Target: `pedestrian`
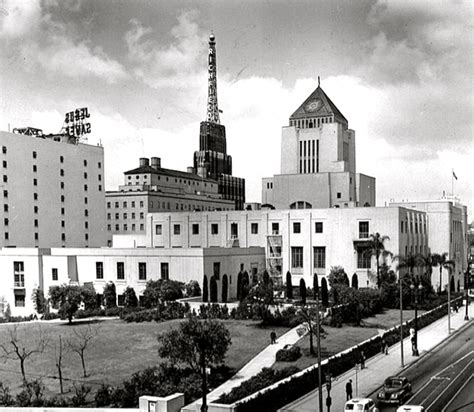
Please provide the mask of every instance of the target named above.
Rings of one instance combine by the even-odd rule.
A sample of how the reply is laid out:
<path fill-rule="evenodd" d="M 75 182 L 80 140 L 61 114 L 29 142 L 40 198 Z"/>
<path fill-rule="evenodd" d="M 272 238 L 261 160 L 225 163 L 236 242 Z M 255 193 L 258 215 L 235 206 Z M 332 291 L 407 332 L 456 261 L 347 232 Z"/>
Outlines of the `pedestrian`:
<path fill-rule="evenodd" d="M 271 340 L 271 344 L 275 344 L 276 342 L 276 334 L 274 330 L 273 330 L 270 335 Z"/>
<path fill-rule="evenodd" d="M 385 353 L 385 349 L 386 343 L 384 338 L 382 338 L 381 343 L 381 353 L 383 354 Z"/>
<path fill-rule="evenodd" d="M 364 369 L 365 367 L 365 356 L 363 351 L 361 351 L 360 355 L 360 359 L 361 369 Z"/>
<path fill-rule="evenodd" d="M 387 355 L 388 355 L 389 347 L 387 342 L 385 342 L 384 350 L 384 354 Z"/>
<path fill-rule="evenodd" d="M 350 380 L 346 383 L 346 400 L 348 400 L 352 399 L 352 391 L 353 393 L 352 384 L 352 379 L 348 379 Z"/>

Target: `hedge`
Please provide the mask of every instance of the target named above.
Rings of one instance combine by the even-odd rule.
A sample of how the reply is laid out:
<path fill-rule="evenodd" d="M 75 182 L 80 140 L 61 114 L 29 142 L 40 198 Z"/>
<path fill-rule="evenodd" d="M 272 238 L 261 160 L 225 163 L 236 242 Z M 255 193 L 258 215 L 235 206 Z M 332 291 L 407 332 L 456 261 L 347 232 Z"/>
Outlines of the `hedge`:
<path fill-rule="evenodd" d="M 301 350 L 299 346 L 290 346 L 292 347 L 286 349 L 284 348 L 277 351 L 276 356 L 276 361 L 279 362 L 293 362 L 297 360 L 297 359 L 301 357 Z"/>
<path fill-rule="evenodd" d="M 318 386 L 318 369 L 316 365 L 308 368 L 292 377 L 282 380 L 281 383 L 268 388 L 257 393 L 258 389 L 250 387 L 248 393 L 242 393 L 241 403 L 236 404 L 236 411 L 241 412 L 253 411 L 257 410 L 262 411 L 271 411 L 276 410 L 308 393 L 313 390 Z M 359 361 L 360 351 L 364 352 L 366 359 L 380 353 L 381 341 L 383 337 L 389 346 L 399 342 L 400 336 L 399 326 L 396 326 L 383 334 L 370 339 L 357 346 L 333 356 L 324 361 L 322 365 L 322 374 L 323 378 L 328 372 L 333 376 L 338 376 L 344 373 L 353 367 Z M 418 328 L 420 329 L 432 323 L 446 315 L 447 309 L 447 303 L 446 303 L 418 317 Z M 409 329 L 413 326 L 414 320 L 411 320 L 404 323 L 403 334 L 404 338 L 409 335 Z M 453 303 L 462 298 L 461 297 L 452 301 Z M 250 397 L 244 400 L 244 396 Z"/>

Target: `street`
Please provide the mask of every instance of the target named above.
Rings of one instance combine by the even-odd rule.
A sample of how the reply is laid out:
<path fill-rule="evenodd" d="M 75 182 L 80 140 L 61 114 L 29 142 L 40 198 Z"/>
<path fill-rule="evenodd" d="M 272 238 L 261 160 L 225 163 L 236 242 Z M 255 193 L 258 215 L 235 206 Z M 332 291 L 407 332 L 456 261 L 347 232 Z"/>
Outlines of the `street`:
<path fill-rule="evenodd" d="M 408 404 L 421 405 L 429 411 L 451 411 L 458 410 L 463 411 L 471 410 L 474 403 L 474 379 L 472 378 L 474 370 L 474 341 L 472 337 L 474 333 L 474 325 L 472 324 L 456 336 L 445 342 L 412 366 L 406 369 L 403 373 L 412 384 L 413 396 L 404 403 Z M 395 411 L 397 406 L 377 405 L 380 411 Z M 375 391 L 368 396 L 375 400 L 379 391 Z M 471 402 L 470 407 L 461 408 L 462 406 Z"/>

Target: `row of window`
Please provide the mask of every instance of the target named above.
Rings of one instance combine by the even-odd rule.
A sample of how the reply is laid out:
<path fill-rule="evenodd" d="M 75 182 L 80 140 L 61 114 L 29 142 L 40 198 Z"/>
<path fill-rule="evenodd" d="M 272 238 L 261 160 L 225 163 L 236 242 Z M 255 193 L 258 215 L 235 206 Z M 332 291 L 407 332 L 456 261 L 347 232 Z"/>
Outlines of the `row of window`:
<path fill-rule="evenodd" d="M 134 212 L 131 213 L 131 218 L 132 220 L 136 219 L 136 213 Z M 139 219 L 144 219 L 144 212 L 140 212 L 139 215 Z M 112 216 L 112 214 L 111 213 L 107 213 L 107 220 L 111 220 Z M 128 213 L 123 213 L 123 219 L 126 220 L 128 219 Z M 120 219 L 120 215 L 119 213 L 115 213 L 115 220 L 116 220 Z"/>
<path fill-rule="evenodd" d="M 119 208 L 120 207 L 120 203 L 121 202 L 117 201 L 113 203 L 115 208 Z M 123 208 L 127 208 L 128 207 L 128 203 L 127 201 L 123 201 L 122 206 Z M 131 208 L 135 208 L 136 207 L 136 203 L 135 201 L 131 201 Z M 139 203 L 139 207 L 142 208 L 144 207 L 144 201 L 140 201 Z M 112 202 L 107 202 L 107 208 L 110 209 L 112 204 Z"/>
<path fill-rule="evenodd" d="M 326 268 L 326 246 L 317 246 L 313 248 L 313 268 L 318 269 L 322 269 Z M 299 270 L 303 269 L 304 259 L 304 247 L 300 246 L 295 247 L 291 247 L 291 268 Z M 371 256 L 366 249 L 357 249 L 357 269 L 369 269 L 371 266 Z"/>
<path fill-rule="evenodd" d="M 334 122 L 333 121 L 332 115 L 331 117 L 327 117 L 319 118 L 321 117 L 310 119 L 309 119 L 290 120 L 290 126 L 295 126 L 299 128 L 313 128 L 320 127 L 322 124 Z"/>
<path fill-rule="evenodd" d="M 415 218 L 415 220 L 410 220 L 410 222 L 407 221 L 409 220 L 402 220 L 400 223 L 400 229 L 401 233 L 427 234 L 427 228 L 426 221 L 418 221 L 418 218 Z"/>
<path fill-rule="evenodd" d="M 175 178 L 175 183 L 181 183 L 191 185 L 195 185 L 200 186 L 202 182 L 190 180 L 188 181 L 185 179 L 179 179 Z M 149 175 L 143 174 L 143 179 L 146 180 L 148 176 Z M 133 177 L 129 175 L 127 180 L 131 181 Z M 140 175 L 136 175 L 136 180 L 140 179 Z M 161 176 L 159 175 L 158 174 L 157 179 L 157 180 L 161 180 Z M 170 177 L 166 177 L 166 181 L 168 182 Z M 215 185 L 211 184 L 210 184 L 211 189 Z M 207 187 L 207 183 L 204 183 L 204 187 Z M 128 181 L 128 185 L 132 184 Z"/>
<path fill-rule="evenodd" d="M 147 262 L 138 262 L 138 280 L 145 281 L 147 280 Z M 125 280 L 125 262 L 116 262 L 116 272 L 117 280 Z M 169 262 L 160 262 L 160 273 L 161 279 L 169 280 Z M 96 262 L 96 279 L 100 280 L 104 279 L 104 266 L 103 262 Z"/>
<path fill-rule="evenodd" d="M 120 224 L 115 224 L 115 226 L 114 227 L 116 232 L 117 232 L 121 231 L 120 226 Z M 136 227 L 137 227 L 135 223 L 134 223 L 132 224 L 131 225 L 131 232 L 136 231 Z M 126 223 L 124 224 L 123 225 L 123 231 L 128 231 L 128 229 L 129 225 Z M 139 226 L 139 230 L 142 231 L 144 231 L 144 225 L 142 222 Z M 107 225 L 107 230 L 110 231 L 112 231 L 112 225 L 110 224 Z"/>
<path fill-rule="evenodd" d="M 250 224 L 250 230 L 251 234 L 259 234 L 259 224 L 254 222 Z M 219 232 L 219 223 L 211 223 L 211 234 L 216 236 Z M 323 222 L 315 222 L 315 233 L 323 233 L 323 229 L 324 227 Z M 231 236 L 238 236 L 238 223 L 231 223 Z M 275 222 L 272 222 L 272 235 L 279 235 L 279 223 Z M 301 233 L 301 222 L 293 222 L 293 233 Z M 173 224 L 173 235 L 181 235 L 181 224 Z M 191 227 L 192 233 L 194 235 L 198 235 L 200 225 L 197 223 L 193 223 Z M 155 224 L 155 235 L 162 235 L 162 224 Z"/>

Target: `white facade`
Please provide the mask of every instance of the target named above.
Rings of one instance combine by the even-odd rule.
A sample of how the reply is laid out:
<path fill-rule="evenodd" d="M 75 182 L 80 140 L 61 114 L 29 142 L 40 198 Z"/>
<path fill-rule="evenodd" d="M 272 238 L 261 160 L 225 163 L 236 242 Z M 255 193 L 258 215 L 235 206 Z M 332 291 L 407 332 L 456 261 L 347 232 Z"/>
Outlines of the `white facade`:
<path fill-rule="evenodd" d="M 26 248 L 1 248 L 0 253 L 0 272 L 2 276 L 2 283 L 0 287 L 0 300 L 4 310 L 8 302 L 13 316 L 24 316 L 34 313 L 34 307 L 31 298 L 34 289 L 39 288 L 47 292 L 51 286 L 73 283 L 77 284 L 92 283 L 97 293 L 101 294 L 107 282 L 114 282 L 119 300 L 127 286 L 133 287 L 138 297 L 142 294 L 147 281 L 167 278 L 187 283 L 192 280 L 197 280 L 202 288 L 204 275 L 209 279 L 212 275 L 217 275 L 218 293 L 219 301 L 222 295 L 222 279 L 225 274 L 228 278 L 228 298 L 236 298 L 237 276 L 242 267 L 250 273 L 254 270 L 262 271 L 265 264 L 264 248 L 248 248 L 224 249 L 218 248 L 128 249 L 84 248 L 78 249 L 58 248 L 48 249 Z"/>
<path fill-rule="evenodd" d="M 1 169 L 0 214 L 0 246 L 19 247 L 98 247 L 106 245 L 105 217 L 105 202 L 104 149 L 100 146 L 68 143 L 62 136 L 33 136 L 0 131 L 0 165 Z"/>
<path fill-rule="evenodd" d="M 280 174 L 262 180 L 262 204 L 279 209 L 296 209 L 342 207 L 375 206 L 376 178 L 356 173 L 356 155 L 355 132 L 348 128 L 348 121 L 319 86 L 290 117 L 289 126 L 282 127 L 281 148 L 281 165 Z"/>
<path fill-rule="evenodd" d="M 235 247 L 265 247 L 267 268 L 273 268 L 282 275 L 289 271 L 295 278 L 296 285 L 300 278 L 304 278 L 307 285 L 312 285 L 313 274 L 316 273 L 321 279 L 329 274 L 331 266 L 342 266 L 349 275 L 358 274 L 360 286 L 375 285 L 375 258 L 364 260 L 362 251 L 370 234 L 378 232 L 391 238 L 385 244 L 386 249 L 397 255 L 404 255 L 411 252 L 415 254 L 425 254 L 429 251 L 427 218 L 424 212 L 397 207 L 373 208 L 366 208 L 238 211 L 187 213 L 157 213 L 148 215 L 147 234 L 140 237 L 134 236 L 117 238 L 117 242 L 137 247 L 164 248 L 225 248 L 230 251 Z"/>
<path fill-rule="evenodd" d="M 428 218 L 429 225 L 428 230 L 429 237 L 428 238 L 431 253 L 448 254 L 448 259 L 455 262 L 455 266 L 453 274 L 455 279 L 456 289 L 459 282 L 464 287 L 464 274 L 468 265 L 468 234 L 467 207 L 454 200 L 444 199 L 429 201 L 416 201 L 412 202 L 408 201 L 399 203 L 393 202 L 389 206 L 402 207 L 425 212 Z M 432 284 L 436 291 L 439 286 L 439 270 L 435 268 L 432 275 Z M 442 276 L 441 284 L 443 291 L 448 283 L 448 274 L 445 270 Z"/>

